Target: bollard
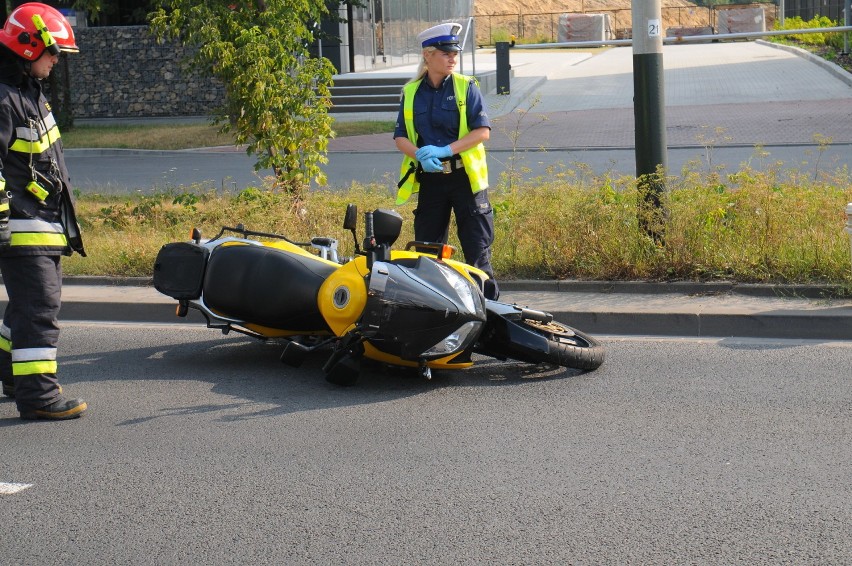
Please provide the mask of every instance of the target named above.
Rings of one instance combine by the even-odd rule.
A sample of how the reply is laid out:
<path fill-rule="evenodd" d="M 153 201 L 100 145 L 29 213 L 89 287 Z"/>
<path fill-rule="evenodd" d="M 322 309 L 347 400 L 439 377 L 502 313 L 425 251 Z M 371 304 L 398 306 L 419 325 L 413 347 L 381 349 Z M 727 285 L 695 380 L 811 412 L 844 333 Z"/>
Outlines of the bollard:
<path fill-rule="evenodd" d="M 495 46 L 496 47 L 497 81 L 497 87 L 496 91 L 498 95 L 506 95 L 510 94 L 510 73 L 509 52 L 510 44 L 507 42 L 497 42 Z"/>

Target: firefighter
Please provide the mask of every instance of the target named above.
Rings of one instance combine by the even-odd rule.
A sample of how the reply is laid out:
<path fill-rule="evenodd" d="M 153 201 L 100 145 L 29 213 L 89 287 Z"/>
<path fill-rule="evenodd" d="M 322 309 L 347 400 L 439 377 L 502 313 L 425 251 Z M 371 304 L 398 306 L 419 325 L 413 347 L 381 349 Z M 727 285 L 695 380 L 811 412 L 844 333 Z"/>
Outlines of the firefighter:
<path fill-rule="evenodd" d="M 414 223 L 415 240 L 447 243 L 451 212 L 455 215 L 458 236 L 466 262 L 485 271 L 492 278 L 485 283 L 484 295 L 495 300 L 499 295 L 491 263 L 491 247 L 494 237 L 493 214 L 487 192 L 488 180 L 484 142 L 490 138 L 490 123 L 475 79 L 454 72 L 460 48 L 458 34 L 462 26 L 457 23 L 446 23 L 429 28 L 418 35 L 422 50 L 421 62 L 415 77 L 404 86 L 394 136 L 396 146 L 404 154 L 396 204 L 403 204 L 414 192 L 419 193 Z"/>
<path fill-rule="evenodd" d="M 4 395 L 15 398 L 21 419 L 60 420 L 78 418 L 88 409 L 85 401 L 65 397 L 57 380 L 57 345 L 62 273 L 60 258 L 75 251 L 85 256 L 73 205 L 69 178 L 64 159 L 59 130 L 41 85 L 59 59 L 59 52 L 78 52 L 72 28 L 63 15 L 52 7 L 39 3 L 26 3 L 12 10 L 0 33 L 0 186 L 0 269 L 9 299 L 0 328 L 0 372 Z"/>

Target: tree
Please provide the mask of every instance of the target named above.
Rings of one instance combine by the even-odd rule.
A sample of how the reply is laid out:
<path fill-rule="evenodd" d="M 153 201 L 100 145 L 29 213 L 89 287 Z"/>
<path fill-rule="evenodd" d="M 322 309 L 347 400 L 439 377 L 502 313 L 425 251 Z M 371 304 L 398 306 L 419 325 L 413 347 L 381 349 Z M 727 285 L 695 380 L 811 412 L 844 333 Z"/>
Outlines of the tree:
<path fill-rule="evenodd" d="M 247 144 L 247 153 L 259 157 L 254 169 L 272 168 L 275 175 L 277 187 L 289 191 L 297 198 L 313 178 L 319 185 L 327 182 L 320 165 L 327 163 L 326 153 L 329 139 L 333 134 L 328 113 L 333 67 L 326 58 L 309 58 L 309 46 L 314 41 L 313 22 L 319 22 L 328 9 L 322 0 L 210 0 L 200 3 L 195 0 L 160 0 L 160 6 L 150 17 L 152 31 L 160 39 L 176 39 L 184 44 L 198 46 L 192 61 L 201 70 L 219 79 L 225 85 L 225 100 L 222 107 L 214 110 L 215 121 L 226 132 L 233 132 L 237 144 Z"/>

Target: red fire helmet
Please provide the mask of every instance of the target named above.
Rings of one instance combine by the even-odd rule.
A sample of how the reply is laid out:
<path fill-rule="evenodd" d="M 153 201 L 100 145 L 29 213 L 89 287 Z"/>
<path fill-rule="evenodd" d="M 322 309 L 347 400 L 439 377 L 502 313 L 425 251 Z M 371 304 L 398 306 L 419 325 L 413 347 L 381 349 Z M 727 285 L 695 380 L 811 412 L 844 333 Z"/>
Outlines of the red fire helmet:
<path fill-rule="evenodd" d="M 73 52 L 79 52 L 75 39 L 72 28 L 66 18 L 56 9 L 41 3 L 31 2 L 15 8 L 9 15 L 4 26 L 0 32 L 0 42 L 20 57 L 28 61 L 36 61 L 46 50 L 57 55 L 60 51 Z"/>

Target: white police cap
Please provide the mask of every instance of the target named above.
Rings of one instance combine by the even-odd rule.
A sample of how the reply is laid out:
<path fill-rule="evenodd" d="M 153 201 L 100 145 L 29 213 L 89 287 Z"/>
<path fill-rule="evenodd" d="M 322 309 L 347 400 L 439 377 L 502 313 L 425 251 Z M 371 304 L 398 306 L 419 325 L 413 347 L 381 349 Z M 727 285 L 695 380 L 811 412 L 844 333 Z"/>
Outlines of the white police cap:
<path fill-rule="evenodd" d="M 436 25 L 425 30 L 418 35 L 418 39 L 421 43 L 422 49 L 431 46 L 443 51 L 452 52 L 456 52 L 461 51 L 458 34 L 462 28 L 462 24 L 452 22 Z"/>

